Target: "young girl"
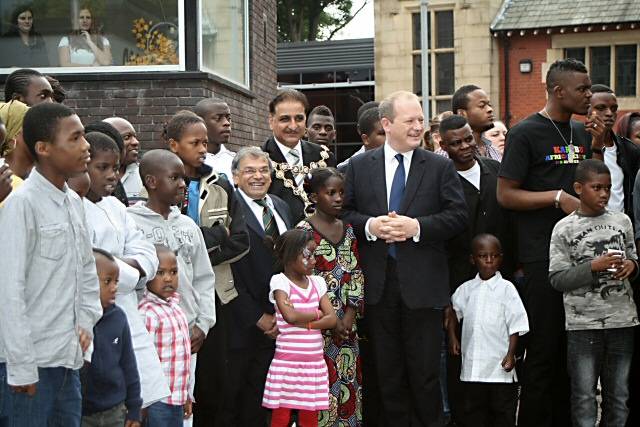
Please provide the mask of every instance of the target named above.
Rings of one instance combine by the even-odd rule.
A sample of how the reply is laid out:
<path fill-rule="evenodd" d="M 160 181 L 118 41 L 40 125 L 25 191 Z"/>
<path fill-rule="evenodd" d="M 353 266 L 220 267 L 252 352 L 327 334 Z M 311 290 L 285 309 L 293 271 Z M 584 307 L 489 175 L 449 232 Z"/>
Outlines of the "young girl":
<path fill-rule="evenodd" d="M 273 409 L 271 427 L 289 426 L 291 409 L 298 409 L 298 426 L 303 427 L 318 426 L 318 411 L 329 409 L 328 371 L 323 356 L 322 329 L 333 329 L 336 325 L 336 314 L 326 293 L 327 287 L 326 282 L 320 276 L 312 276 L 315 260 L 314 253 L 316 246 L 312 234 L 304 230 L 296 229 L 285 232 L 276 240 L 275 247 L 277 257 L 284 267 L 284 273 L 277 274 L 271 280 L 270 300 L 276 304 L 276 313 L 277 325 L 280 332 L 276 340 L 276 351 L 267 376 L 263 401 L 263 407 Z"/>
<path fill-rule="evenodd" d="M 359 265 L 357 243 L 354 232 L 351 225 L 343 223 L 338 217 L 341 211 L 344 191 L 344 178 L 335 168 L 320 168 L 312 171 L 305 181 L 305 188 L 315 206 L 315 213 L 296 227 L 311 231 L 316 244 L 314 273 L 323 278 L 328 285 L 328 295 L 337 315 L 336 327 L 324 333 L 324 356 L 329 370 L 330 386 L 330 411 L 320 411 L 319 426 L 362 426 L 361 386 L 362 378 L 357 332 L 355 318 L 362 315 L 364 303 L 364 277 Z"/>

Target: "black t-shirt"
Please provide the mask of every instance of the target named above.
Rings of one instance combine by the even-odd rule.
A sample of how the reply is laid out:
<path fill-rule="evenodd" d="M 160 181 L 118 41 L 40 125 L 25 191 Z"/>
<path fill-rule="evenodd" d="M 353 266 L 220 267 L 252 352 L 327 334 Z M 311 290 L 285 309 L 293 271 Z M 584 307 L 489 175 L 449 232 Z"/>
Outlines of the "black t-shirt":
<path fill-rule="evenodd" d="M 569 159 L 569 148 L 549 119 L 537 112 L 516 125 L 508 132 L 503 160 L 498 176 L 520 182 L 522 190 L 537 191 L 563 190 L 575 196 L 573 188 L 575 170 L 578 163 L 591 155 L 590 148 L 591 144 L 590 135 L 586 132 L 583 124 L 577 121 L 565 122 L 554 122 L 566 141 L 570 141 L 570 124 L 573 128 L 573 142 L 575 153 L 573 160 Z M 552 206 L 546 208 L 516 212 L 518 235 L 519 257 L 521 262 L 530 262 L 547 260 L 549 256 L 550 237 L 554 226 L 558 220 L 566 215 L 560 210 Z"/>

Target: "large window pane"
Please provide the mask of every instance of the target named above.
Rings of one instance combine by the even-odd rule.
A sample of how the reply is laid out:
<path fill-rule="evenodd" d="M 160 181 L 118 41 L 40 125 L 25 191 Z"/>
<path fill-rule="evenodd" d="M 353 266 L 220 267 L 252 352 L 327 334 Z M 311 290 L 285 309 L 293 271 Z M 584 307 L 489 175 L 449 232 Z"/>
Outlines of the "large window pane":
<path fill-rule="evenodd" d="M 610 80 L 611 49 L 608 45 L 604 47 L 594 47 L 590 48 L 590 76 L 593 84 L 602 84 L 610 86 Z"/>
<path fill-rule="evenodd" d="M 616 58 L 616 83 L 615 91 L 618 96 L 636 96 L 637 62 L 637 45 L 615 46 Z"/>
<path fill-rule="evenodd" d="M 584 65 L 585 61 L 585 48 L 566 48 L 565 51 L 565 58 L 572 58 L 577 60 L 583 63 Z"/>
<path fill-rule="evenodd" d="M 0 67 L 88 67 L 95 72 L 95 67 L 108 66 L 177 65 L 179 61 L 179 0 L 93 0 L 88 9 L 80 0 L 39 0 L 25 7 L 23 0 L 1 0 L 0 5 L 0 33 L 4 35 L 0 40 Z"/>
<path fill-rule="evenodd" d="M 412 59 L 413 59 L 413 92 L 418 96 L 422 96 L 422 74 L 421 55 L 414 55 Z"/>
<path fill-rule="evenodd" d="M 247 19 L 245 6 L 248 0 L 201 0 L 201 14 L 202 36 L 201 44 L 202 54 L 202 66 L 226 78 L 244 85 L 248 85 L 246 71 L 248 66 L 246 57 L 247 49 L 246 31 Z"/>
<path fill-rule="evenodd" d="M 412 13 L 412 26 L 413 50 L 421 50 L 421 17 L 420 13 Z M 431 28 L 431 14 L 428 12 L 427 17 L 428 27 Z M 431 30 L 428 33 L 428 43 L 431 47 Z"/>
<path fill-rule="evenodd" d="M 453 94 L 455 82 L 454 69 L 454 53 L 438 53 L 436 56 L 436 95 L 448 95 Z"/>
<path fill-rule="evenodd" d="M 453 11 L 443 11 L 439 12 L 435 12 L 436 24 L 436 48 L 453 48 L 454 46 L 453 14 Z"/>

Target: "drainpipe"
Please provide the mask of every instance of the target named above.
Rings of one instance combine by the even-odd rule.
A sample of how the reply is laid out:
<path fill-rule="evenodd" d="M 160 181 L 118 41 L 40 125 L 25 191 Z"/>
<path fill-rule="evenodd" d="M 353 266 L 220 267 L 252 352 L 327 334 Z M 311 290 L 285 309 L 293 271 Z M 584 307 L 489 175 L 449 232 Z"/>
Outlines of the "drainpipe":
<path fill-rule="evenodd" d="M 505 35 L 503 38 L 504 44 L 503 43 L 504 48 L 503 57 L 504 64 L 505 94 L 505 106 L 504 121 L 505 125 L 509 130 L 510 126 L 511 115 L 510 106 L 510 74 L 509 59 L 510 41 L 509 37 Z"/>
<path fill-rule="evenodd" d="M 427 127 L 430 119 L 429 81 L 430 82 L 429 68 L 428 37 L 429 32 L 428 23 L 428 0 L 421 0 L 420 5 L 421 37 L 421 67 L 422 73 L 421 77 L 422 83 L 422 100 L 423 112 L 425 120 L 425 124 Z"/>

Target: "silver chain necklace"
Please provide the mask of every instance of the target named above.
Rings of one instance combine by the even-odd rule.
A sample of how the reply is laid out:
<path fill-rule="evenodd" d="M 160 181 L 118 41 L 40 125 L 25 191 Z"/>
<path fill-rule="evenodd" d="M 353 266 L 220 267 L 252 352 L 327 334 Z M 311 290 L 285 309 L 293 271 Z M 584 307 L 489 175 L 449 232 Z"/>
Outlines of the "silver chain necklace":
<path fill-rule="evenodd" d="M 567 147 L 567 157 L 569 163 L 573 163 L 575 159 L 576 153 L 575 147 L 573 144 L 573 130 L 571 122 L 571 118 L 569 122 L 570 130 L 570 139 L 568 143 L 564 136 L 555 123 L 551 118 L 545 106 L 543 110 L 546 116 L 545 116 L 551 123 L 561 137 L 563 141 Z"/>

